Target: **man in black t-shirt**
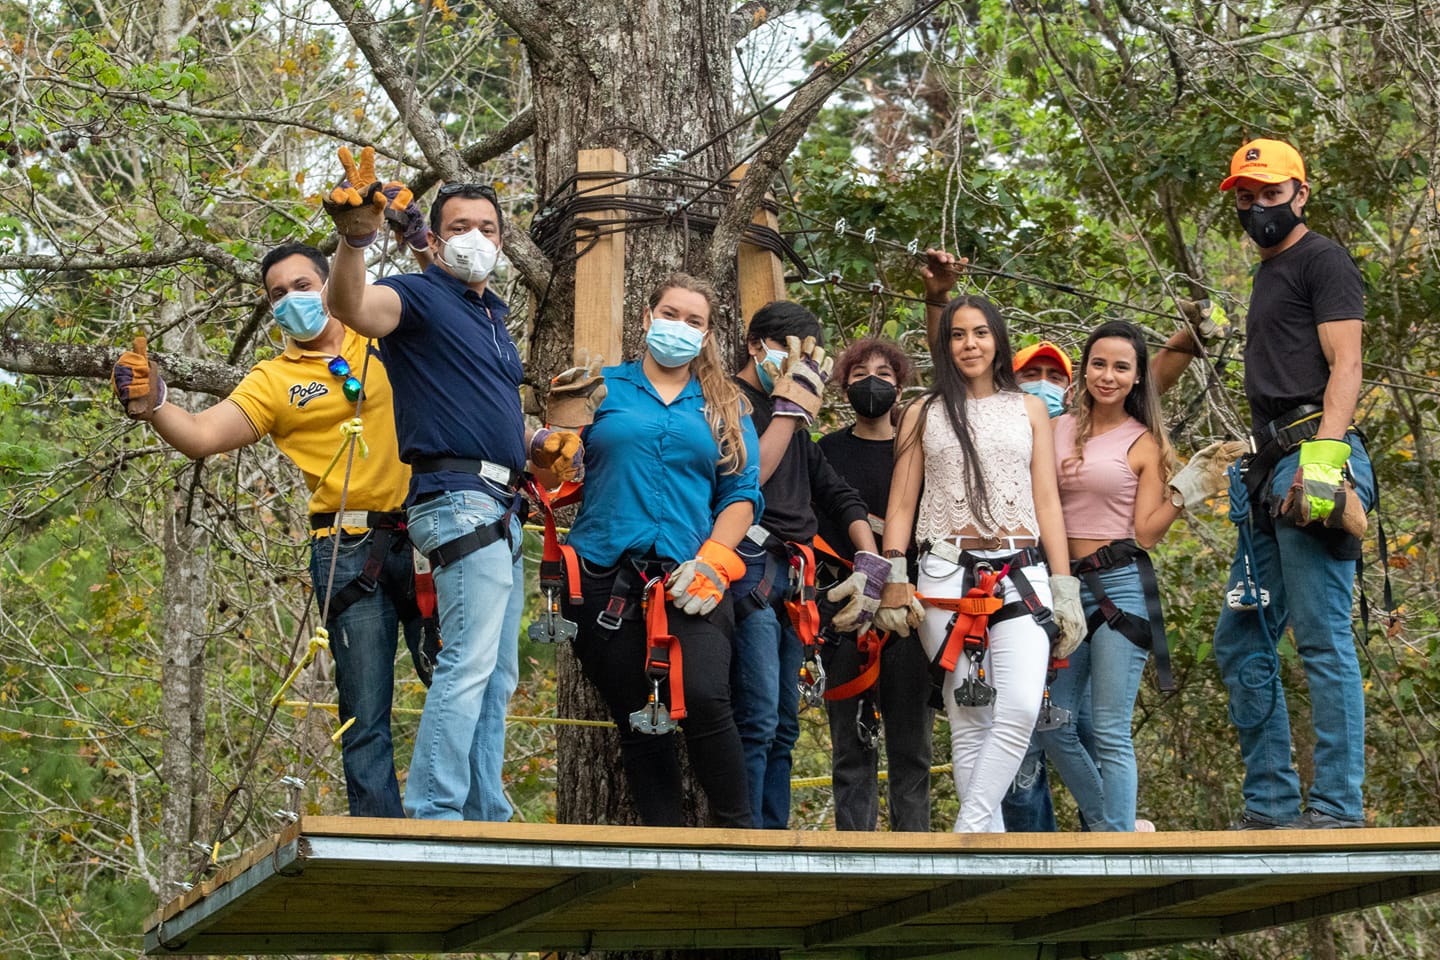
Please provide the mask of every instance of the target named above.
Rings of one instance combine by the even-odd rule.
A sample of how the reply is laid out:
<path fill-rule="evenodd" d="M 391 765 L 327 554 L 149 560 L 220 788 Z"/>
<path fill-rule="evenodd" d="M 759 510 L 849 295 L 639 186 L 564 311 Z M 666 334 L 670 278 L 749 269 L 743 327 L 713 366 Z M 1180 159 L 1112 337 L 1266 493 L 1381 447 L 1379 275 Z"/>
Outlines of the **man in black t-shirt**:
<path fill-rule="evenodd" d="M 1247 464 L 1247 485 L 1251 492 L 1251 556 L 1245 556 L 1243 531 L 1228 583 L 1229 597 L 1216 628 L 1214 648 L 1229 694 L 1245 766 L 1244 809 L 1235 829 L 1363 827 L 1364 698 L 1350 620 L 1358 542 L 1337 525 L 1319 522 L 1344 513 L 1336 496 L 1348 478 L 1367 511 L 1376 499 L 1373 471 L 1361 438 L 1351 428 L 1360 390 L 1364 282 L 1347 252 L 1334 242 L 1308 230 L 1303 217 L 1311 193 L 1300 154 L 1286 142 L 1256 139 L 1239 148 L 1220 190 L 1234 190 L 1238 218 L 1261 252 L 1247 319 L 1245 385 L 1258 453 Z M 1315 739 L 1314 779 L 1302 814 L 1300 782 L 1291 758 L 1292 741 L 1285 694 L 1277 673 L 1276 642 L 1288 624 L 1308 679 Z M 1246 595 L 1267 598 L 1269 606 L 1246 603 Z"/>

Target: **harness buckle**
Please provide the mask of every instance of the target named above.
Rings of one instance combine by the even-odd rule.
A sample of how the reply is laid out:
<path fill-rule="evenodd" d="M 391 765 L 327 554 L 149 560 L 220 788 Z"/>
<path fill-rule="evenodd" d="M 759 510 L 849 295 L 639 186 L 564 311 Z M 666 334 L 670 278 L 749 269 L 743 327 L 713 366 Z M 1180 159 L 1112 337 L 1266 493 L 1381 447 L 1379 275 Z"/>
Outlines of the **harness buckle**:
<path fill-rule="evenodd" d="M 544 605 L 539 617 L 530 624 L 526 635 L 533 642 L 547 644 L 572 641 L 577 634 L 577 625 L 563 616 L 560 607 L 560 587 L 556 585 L 544 585 L 541 590 L 544 601 Z"/>
<path fill-rule="evenodd" d="M 972 655 L 968 658 L 969 662 L 968 676 L 955 687 L 954 698 L 957 705 L 963 707 L 982 707 L 991 705 L 996 697 L 996 689 L 987 682 L 984 668 L 981 664 L 981 657 Z"/>
<path fill-rule="evenodd" d="M 630 714 L 629 719 L 631 729 L 639 733 L 658 736 L 668 734 L 675 730 L 677 725 L 670 715 L 668 708 L 660 699 L 660 676 L 652 677 L 652 690 L 644 707 Z"/>
<path fill-rule="evenodd" d="M 827 676 L 823 665 L 818 656 L 812 651 L 816 648 L 807 648 L 807 654 L 799 672 L 798 687 L 801 699 L 801 708 L 822 706 L 825 701 L 824 695 L 827 685 Z"/>
<path fill-rule="evenodd" d="M 872 698 L 868 697 L 861 697 L 857 706 L 856 727 L 857 739 L 862 748 L 868 750 L 874 750 L 878 745 L 881 734 L 880 714 Z"/>
<path fill-rule="evenodd" d="M 1058 729 L 1069 723 L 1071 718 L 1071 710 L 1055 705 L 1051 699 L 1049 682 L 1047 681 L 1043 694 L 1042 703 L 1035 726 L 1036 731 L 1043 732 Z"/>
<path fill-rule="evenodd" d="M 613 632 L 619 629 L 623 622 L 623 614 L 628 604 L 627 598 L 612 596 L 607 603 L 606 607 L 596 617 L 596 622 L 602 629 Z"/>

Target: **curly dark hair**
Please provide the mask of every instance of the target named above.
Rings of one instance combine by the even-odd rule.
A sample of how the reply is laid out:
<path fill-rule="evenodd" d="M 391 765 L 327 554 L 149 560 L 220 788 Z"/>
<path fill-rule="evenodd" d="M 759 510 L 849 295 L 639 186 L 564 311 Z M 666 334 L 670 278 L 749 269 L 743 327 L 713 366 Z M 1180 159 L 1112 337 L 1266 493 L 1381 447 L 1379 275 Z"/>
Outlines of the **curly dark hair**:
<path fill-rule="evenodd" d="M 897 385 L 903 388 L 911 383 L 914 373 L 914 365 L 898 344 L 891 340 L 878 337 L 866 337 L 850 344 L 835 361 L 834 374 L 831 381 L 842 393 L 849 382 L 851 372 L 854 367 L 875 355 L 879 354 L 895 373 Z"/>

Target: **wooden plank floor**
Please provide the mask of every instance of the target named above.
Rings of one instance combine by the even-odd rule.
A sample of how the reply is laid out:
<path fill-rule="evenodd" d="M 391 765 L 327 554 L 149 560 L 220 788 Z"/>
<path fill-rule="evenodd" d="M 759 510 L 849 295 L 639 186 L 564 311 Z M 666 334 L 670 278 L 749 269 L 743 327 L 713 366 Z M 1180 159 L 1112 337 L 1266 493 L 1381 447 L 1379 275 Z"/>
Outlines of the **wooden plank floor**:
<path fill-rule="evenodd" d="M 675 948 L 778 948 L 795 957 L 897 960 L 916 958 L 1060 958 L 1219 937 L 1440 891 L 1440 832 L 1438 828 L 1145 834 L 919 834 L 690 830 L 306 817 L 151 916 L 145 925 L 147 954 L 478 952 Z"/>

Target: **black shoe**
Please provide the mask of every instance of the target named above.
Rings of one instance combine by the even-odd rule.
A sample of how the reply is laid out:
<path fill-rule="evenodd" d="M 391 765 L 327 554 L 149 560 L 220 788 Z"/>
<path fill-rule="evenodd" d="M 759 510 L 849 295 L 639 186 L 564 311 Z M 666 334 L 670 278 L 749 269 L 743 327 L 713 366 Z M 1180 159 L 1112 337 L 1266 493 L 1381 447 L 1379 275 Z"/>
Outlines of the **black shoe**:
<path fill-rule="evenodd" d="M 1290 824 L 1281 823 L 1258 815 L 1246 810 L 1239 819 L 1231 824 L 1228 829 L 1234 831 L 1272 830 L 1292 827 L 1298 820 Z"/>
<path fill-rule="evenodd" d="M 1366 828 L 1365 820 L 1356 820 L 1341 818 L 1313 808 L 1308 808 L 1291 823 L 1284 825 L 1284 829 L 1300 830 L 1305 829 L 1349 829 Z"/>

